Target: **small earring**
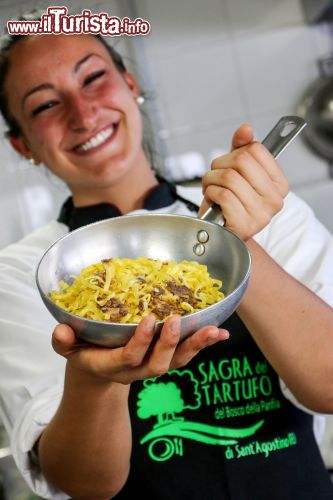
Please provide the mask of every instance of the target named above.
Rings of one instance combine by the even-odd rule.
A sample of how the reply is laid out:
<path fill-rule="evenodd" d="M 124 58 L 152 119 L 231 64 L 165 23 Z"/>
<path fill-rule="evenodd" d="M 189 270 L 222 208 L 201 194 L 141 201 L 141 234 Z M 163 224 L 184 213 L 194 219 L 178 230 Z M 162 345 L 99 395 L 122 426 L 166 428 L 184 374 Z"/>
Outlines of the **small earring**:
<path fill-rule="evenodd" d="M 137 97 L 136 100 L 138 105 L 140 106 L 144 104 L 145 100 L 145 98 L 141 95 Z"/>
<path fill-rule="evenodd" d="M 29 158 L 27 159 L 30 164 L 30 165 L 35 166 L 37 166 L 38 167 L 40 163 L 41 162 L 37 162 L 34 158 Z"/>

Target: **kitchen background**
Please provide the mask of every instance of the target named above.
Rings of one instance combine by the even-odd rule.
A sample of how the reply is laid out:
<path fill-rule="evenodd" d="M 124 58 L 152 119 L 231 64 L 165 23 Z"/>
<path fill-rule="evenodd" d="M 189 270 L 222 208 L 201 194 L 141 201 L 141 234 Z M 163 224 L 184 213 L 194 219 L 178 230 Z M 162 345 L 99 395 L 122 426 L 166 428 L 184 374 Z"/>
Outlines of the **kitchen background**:
<path fill-rule="evenodd" d="M 247 122 L 253 125 L 256 137 L 260 141 L 282 115 L 301 112 L 300 105 L 309 86 L 320 76 L 319 61 L 327 59 L 333 52 L 332 20 L 333 16 L 333 2 L 318 0 L 170 0 L 87 0 L 64 2 L 0 0 L 0 30 L 3 34 L 6 21 L 32 8 L 44 8 L 58 4 L 65 5 L 73 12 L 87 8 L 96 14 L 103 11 L 122 17 L 141 17 L 150 21 L 152 29 L 148 37 L 115 38 L 110 40 L 125 57 L 129 67 L 138 78 L 148 97 L 145 106 L 155 133 L 155 161 L 162 174 L 170 179 L 183 182 L 200 177 L 215 156 L 228 150 L 233 131 L 240 123 Z M 0 139 L 0 248 L 18 239 L 56 215 L 62 202 L 68 194 L 66 187 L 42 168 L 32 167 L 8 147 L 1 124 Z M 328 160 L 308 145 L 303 134 L 281 155 L 279 162 L 287 175 L 292 189 L 308 201 L 324 224 L 333 232 L 333 218 L 331 214 L 333 206 L 333 159 Z M 3 498 L 17 500 L 31 498 L 19 480 L 9 457 L 1 458 L 9 452 L 5 449 L 6 437 L 2 431 L 0 449 L 0 484 L 2 479 Z M 333 432 L 330 424 L 322 448 L 327 467 L 333 468 Z M 326 136 L 333 149 L 333 96 L 330 102 L 331 120 Z"/>

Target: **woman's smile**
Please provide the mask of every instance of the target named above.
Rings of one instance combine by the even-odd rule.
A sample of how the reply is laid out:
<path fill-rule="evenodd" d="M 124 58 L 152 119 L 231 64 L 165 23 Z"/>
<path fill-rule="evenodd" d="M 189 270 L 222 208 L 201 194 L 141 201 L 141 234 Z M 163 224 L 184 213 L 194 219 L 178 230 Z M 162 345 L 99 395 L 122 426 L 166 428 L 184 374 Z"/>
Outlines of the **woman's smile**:
<path fill-rule="evenodd" d="M 110 144 L 113 141 L 118 130 L 118 123 L 115 123 L 110 126 L 108 126 L 95 134 L 87 140 L 85 142 L 81 143 L 73 148 L 73 151 L 82 155 L 86 155 L 93 154 L 98 151 L 105 146 Z"/>

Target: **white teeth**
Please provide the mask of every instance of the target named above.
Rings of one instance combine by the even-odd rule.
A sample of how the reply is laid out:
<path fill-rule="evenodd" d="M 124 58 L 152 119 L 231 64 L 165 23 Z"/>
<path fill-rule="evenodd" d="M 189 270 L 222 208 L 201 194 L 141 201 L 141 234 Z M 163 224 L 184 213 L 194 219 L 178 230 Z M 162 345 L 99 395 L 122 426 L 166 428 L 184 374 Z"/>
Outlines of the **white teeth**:
<path fill-rule="evenodd" d="M 77 152 L 85 152 L 90 150 L 100 145 L 106 141 L 113 133 L 114 129 L 114 127 L 110 127 L 100 132 L 95 136 L 93 137 L 83 144 L 75 148 Z"/>

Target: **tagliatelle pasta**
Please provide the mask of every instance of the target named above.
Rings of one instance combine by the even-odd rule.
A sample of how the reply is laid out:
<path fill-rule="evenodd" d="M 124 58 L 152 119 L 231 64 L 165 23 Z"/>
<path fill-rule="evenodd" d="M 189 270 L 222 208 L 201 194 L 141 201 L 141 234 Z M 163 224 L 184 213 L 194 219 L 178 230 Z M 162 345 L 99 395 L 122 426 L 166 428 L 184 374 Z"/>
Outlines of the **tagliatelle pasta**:
<path fill-rule="evenodd" d="M 80 275 L 70 277 L 71 284 L 61 280 L 59 292 L 54 290 L 49 293 L 51 300 L 60 307 L 72 313 L 92 320 L 125 323 L 139 323 L 141 319 L 149 314 L 153 314 L 159 320 L 164 320 L 173 314 L 178 314 L 182 315 L 200 310 L 215 303 L 224 297 L 221 290 L 222 282 L 211 277 L 206 266 L 194 261 L 170 262 L 141 257 L 135 259 L 125 258 L 110 258 L 86 267 L 81 271 Z"/>

